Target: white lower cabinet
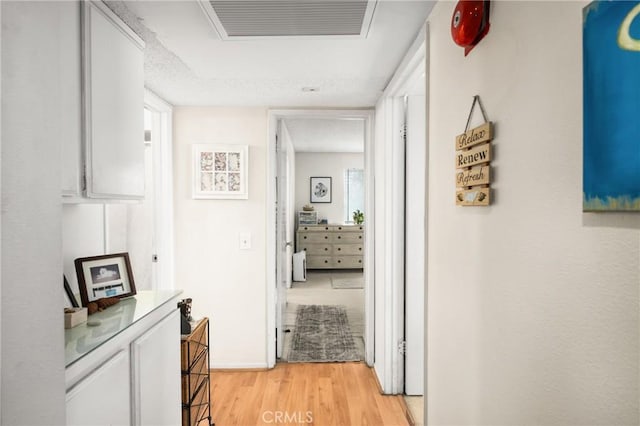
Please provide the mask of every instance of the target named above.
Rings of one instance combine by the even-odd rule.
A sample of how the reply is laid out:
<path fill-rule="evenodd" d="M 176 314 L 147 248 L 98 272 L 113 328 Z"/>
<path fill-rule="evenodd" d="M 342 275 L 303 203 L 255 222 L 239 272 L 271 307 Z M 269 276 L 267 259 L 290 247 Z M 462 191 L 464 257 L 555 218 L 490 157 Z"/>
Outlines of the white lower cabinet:
<path fill-rule="evenodd" d="M 99 367 L 81 380 L 67 392 L 66 397 L 67 426 L 122 426 L 129 425 L 131 417 L 130 402 L 129 369 L 130 362 L 128 350 L 121 350 L 114 355 Z"/>
<path fill-rule="evenodd" d="M 177 308 L 177 291 L 158 296 L 158 292 L 146 291 L 95 314 L 91 319 L 101 324 L 94 327 L 83 324 L 65 331 L 67 365 L 65 370 L 66 384 L 66 417 L 68 426 L 180 426 L 182 417 L 181 394 L 180 314 Z"/>
<path fill-rule="evenodd" d="M 173 426 L 181 424 L 181 370 L 175 367 L 180 365 L 180 347 L 178 343 L 171 345 L 166 344 L 176 339 L 176 331 L 180 329 L 180 322 L 179 311 L 175 311 L 160 323 L 134 341 L 132 345 L 132 369 L 134 390 L 133 404 L 136 408 L 134 425 Z"/>

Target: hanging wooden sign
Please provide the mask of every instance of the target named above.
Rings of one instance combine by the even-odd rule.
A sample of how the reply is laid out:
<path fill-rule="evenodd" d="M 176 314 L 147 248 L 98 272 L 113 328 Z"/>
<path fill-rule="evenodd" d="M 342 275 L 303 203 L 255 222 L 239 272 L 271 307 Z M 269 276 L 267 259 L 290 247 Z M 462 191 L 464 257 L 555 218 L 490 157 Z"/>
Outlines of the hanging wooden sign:
<path fill-rule="evenodd" d="M 460 149 L 470 148 L 481 143 L 487 142 L 491 140 L 493 136 L 492 133 L 492 127 L 490 121 L 480 126 L 470 130 L 456 137 L 456 150 L 462 150 Z"/>
<path fill-rule="evenodd" d="M 456 194 L 456 204 L 462 206 L 488 206 L 490 203 L 490 188 L 486 187 L 481 188 L 458 191 Z"/>
<path fill-rule="evenodd" d="M 455 147 L 456 151 L 455 158 L 456 178 L 456 205 L 463 206 L 489 206 L 491 201 L 491 192 L 490 187 L 491 179 L 490 172 L 491 150 L 491 141 L 493 137 L 493 125 L 488 120 L 480 102 L 479 96 L 475 95 L 464 133 L 459 135 L 455 139 Z M 477 102 L 480 107 L 485 123 L 472 129 L 468 129 L 472 113 Z"/>
<path fill-rule="evenodd" d="M 479 166 L 481 167 L 470 168 L 472 169 L 458 170 L 456 173 L 456 186 L 459 188 L 463 188 L 478 185 L 488 185 L 490 182 L 490 166 Z"/>
<path fill-rule="evenodd" d="M 461 150 L 456 152 L 455 167 L 458 168 L 462 168 L 471 167 L 479 164 L 486 163 L 490 162 L 490 144 L 488 143 L 483 144 L 483 145 L 472 148 L 468 150 Z"/>

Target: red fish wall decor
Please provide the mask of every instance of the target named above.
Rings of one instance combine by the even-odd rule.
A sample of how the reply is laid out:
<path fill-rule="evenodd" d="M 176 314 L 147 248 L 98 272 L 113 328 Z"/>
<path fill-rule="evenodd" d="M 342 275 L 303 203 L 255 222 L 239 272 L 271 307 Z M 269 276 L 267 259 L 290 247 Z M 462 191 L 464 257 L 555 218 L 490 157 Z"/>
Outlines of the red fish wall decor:
<path fill-rule="evenodd" d="M 485 37 L 489 30 L 490 26 L 489 20 L 490 8 L 490 0 L 459 0 L 454 10 L 451 23 L 451 32 L 454 42 L 465 49 L 465 56 Z"/>

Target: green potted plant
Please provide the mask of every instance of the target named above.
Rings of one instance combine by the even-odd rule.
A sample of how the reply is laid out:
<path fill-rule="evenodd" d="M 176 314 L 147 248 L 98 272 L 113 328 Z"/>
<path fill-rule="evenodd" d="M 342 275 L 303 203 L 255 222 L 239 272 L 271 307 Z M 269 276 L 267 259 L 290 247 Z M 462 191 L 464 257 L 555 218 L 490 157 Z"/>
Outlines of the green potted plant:
<path fill-rule="evenodd" d="M 359 209 L 353 212 L 353 220 L 355 224 L 359 225 L 363 224 L 364 220 L 364 214 Z"/>

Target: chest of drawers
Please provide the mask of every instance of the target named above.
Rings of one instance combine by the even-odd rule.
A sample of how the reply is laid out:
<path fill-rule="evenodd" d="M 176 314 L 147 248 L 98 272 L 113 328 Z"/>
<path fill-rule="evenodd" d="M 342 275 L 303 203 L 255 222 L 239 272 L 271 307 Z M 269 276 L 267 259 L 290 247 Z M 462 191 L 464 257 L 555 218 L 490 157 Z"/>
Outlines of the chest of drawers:
<path fill-rule="evenodd" d="M 307 269 L 362 269 L 364 265 L 364 225 L 300 225 L 297 231 L 296 251 L 306 251 Z"/>

